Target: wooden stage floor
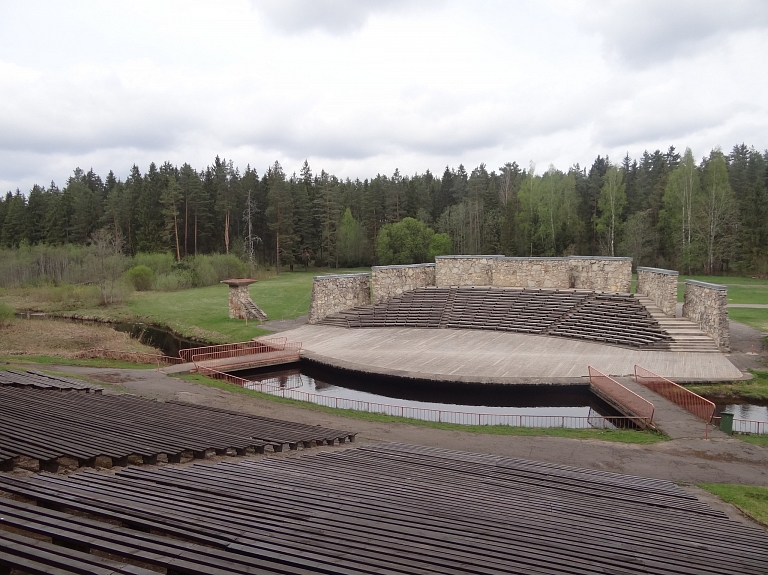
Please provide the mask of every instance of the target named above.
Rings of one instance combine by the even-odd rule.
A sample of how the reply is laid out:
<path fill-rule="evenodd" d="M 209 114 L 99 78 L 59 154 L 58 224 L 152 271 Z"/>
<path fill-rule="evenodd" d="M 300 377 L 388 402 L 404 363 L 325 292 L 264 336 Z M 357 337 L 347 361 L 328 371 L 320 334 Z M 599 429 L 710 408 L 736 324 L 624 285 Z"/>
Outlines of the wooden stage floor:
<path fill-rule="evenodd" d="M 725 354 L 718 352 L 690 352 L 644 351 L 563 338 L 492 331 L 445 329 L 384 328 L 350 329 L 320 325 L 307 325 L 280 333 L 291 341 L 302 341 L 302 357 L 325 364 L 370 373 L 443 381 L 513 384 L 584 383 L 588 364 L 609 375 L 621 376 L 633 373 L 635 363 L 677 382 L 734 380 L 743 378 L 742 372 L 730 362 Z"/>

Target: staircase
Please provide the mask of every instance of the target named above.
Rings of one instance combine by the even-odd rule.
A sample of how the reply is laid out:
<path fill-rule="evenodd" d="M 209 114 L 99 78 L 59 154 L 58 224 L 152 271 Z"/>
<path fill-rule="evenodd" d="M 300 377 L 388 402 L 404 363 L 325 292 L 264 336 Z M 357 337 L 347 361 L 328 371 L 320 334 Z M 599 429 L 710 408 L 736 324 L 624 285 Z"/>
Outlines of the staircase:
<path fill-rule="evenodd" d="M 262 322 L 267 320 L 268 318 L 267 314 L 260 308 L 250 299 L 248 299 L 243 303 L 245 310 L 248 319 L 256 319 Z"/>
<path fill-rule="evenodd" d="M 686 318 L 672 317 L 668 316 L 647 296 L 643 294 L 634 294 L 638 301 L 644 305 L 653 318 L 659 323 L 660 327 L 673 338 L 669 343 L 669 351 L 684 352 L 720 352 L 713 339 L 703 332 L 698 325 Z"/>

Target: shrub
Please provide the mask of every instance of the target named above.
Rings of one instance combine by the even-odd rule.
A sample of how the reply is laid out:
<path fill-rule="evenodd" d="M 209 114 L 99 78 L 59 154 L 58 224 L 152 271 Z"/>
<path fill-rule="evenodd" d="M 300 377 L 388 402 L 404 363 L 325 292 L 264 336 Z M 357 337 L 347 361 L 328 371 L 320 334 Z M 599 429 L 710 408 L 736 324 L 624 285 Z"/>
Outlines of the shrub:
<path fill-rule="evenodd" d="M 140 266 L 145 266 L 152 270 L 153 273 L 157 275 L 172 273 L 178 266 L 172 253 L 147 253 L 139 252 L 133 258 L 133 264 L 135 267 Z"/>
<path fill-rule="evenodd" d="M 0 328 L 1 328 L 10 323 L 14 318 L 14 311 L 11 307 L 4 303 L 0 301 Z"/>
<path fill-rule="evenodd" d="M 153 283 L 153 289 L 159 291 L 175 291 L 183 289 L 187 289 L 193 286 L 192 278 L 193 274 L 190 270 L 178 270 L 168 274 L 162 274 L 155 276 Z"/>
<path fill-rule="evenodd" d="M 149 291 L 152 287 L 154 273 L 150 268 L 144 265 L 139 265 L 131 268 L 126 272 L 126 280 L 138 291 Z"/>

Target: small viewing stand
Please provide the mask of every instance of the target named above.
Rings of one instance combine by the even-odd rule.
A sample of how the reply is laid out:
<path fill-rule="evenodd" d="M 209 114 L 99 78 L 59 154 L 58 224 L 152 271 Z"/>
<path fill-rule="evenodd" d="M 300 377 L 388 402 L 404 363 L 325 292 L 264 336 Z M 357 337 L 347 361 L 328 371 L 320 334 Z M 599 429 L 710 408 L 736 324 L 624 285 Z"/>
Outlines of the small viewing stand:
<path fill-rule="evenodd" d="M 229 279 L 219 282 L 229 286 L 229 317 L 236 319 L 245 319 L 247 324 L 248 319 L 255 319 L 261 322 L 268 320 L 267 314 L 256 305 L 252 300 L 247 287 L 258 280 L 244 278 L 242 279 Z"/>

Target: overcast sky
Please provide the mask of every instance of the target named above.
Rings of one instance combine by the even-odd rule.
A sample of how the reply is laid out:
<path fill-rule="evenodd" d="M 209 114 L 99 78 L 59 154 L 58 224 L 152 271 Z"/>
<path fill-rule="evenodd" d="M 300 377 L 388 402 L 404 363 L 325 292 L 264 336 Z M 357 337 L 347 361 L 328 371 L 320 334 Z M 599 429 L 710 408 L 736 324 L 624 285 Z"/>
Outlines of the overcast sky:
<path fill-rule="evenodd" d="M 636 158 L 645 150 L 691 147 L 698 159 L 718 144 L 728 151 L 736 142 L 768 149 L 768 1 L 665 0 L 554 2 L 391 0 L 289 0 L 142 2 L 0 0 L 0 192 L 55 181 L 61 186 L 75 167 L 92 168 L 104 178 L 111 168 L 122 179 L 135 162 L 144 173 L 150 162 L 190 163 L 200 171 L 218 154 L 243 169 L 250 163 L 260 174 L 277 159 L 288 173 L 299 170 L 305 158 L 317 173 L 321 168 L 340 177 L 363 178 L 400 171 L 409 174 L 464 164 L 469 171 L 483 161 L 493 170 L 508 161 L 566 170 L 573 162 L 588 166 L 599 153 L 618 161 L 627 153 Z"/>

